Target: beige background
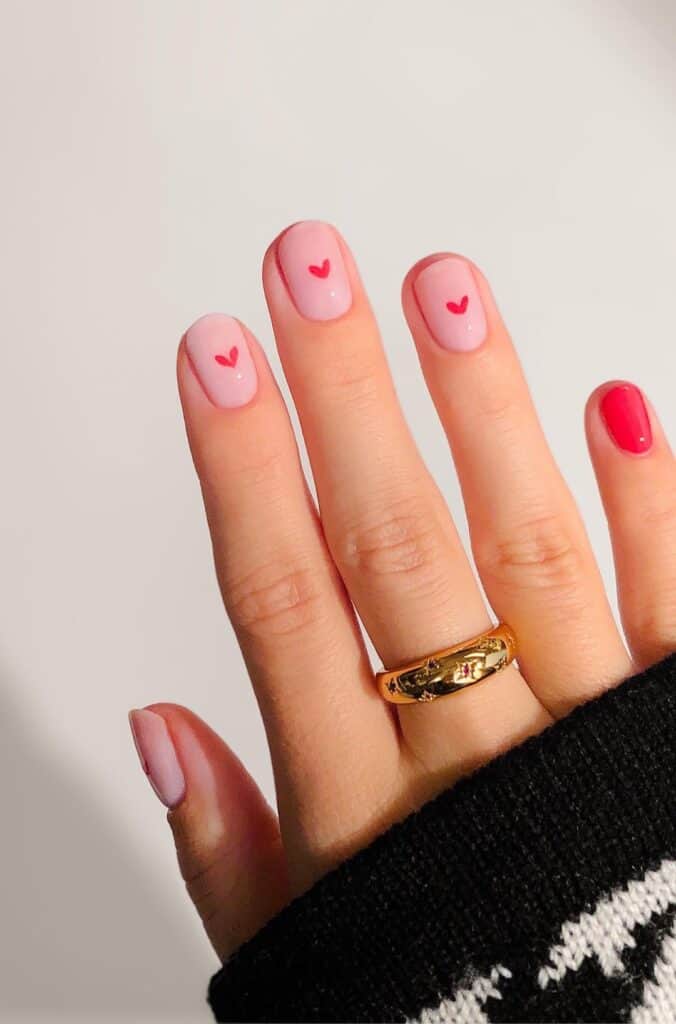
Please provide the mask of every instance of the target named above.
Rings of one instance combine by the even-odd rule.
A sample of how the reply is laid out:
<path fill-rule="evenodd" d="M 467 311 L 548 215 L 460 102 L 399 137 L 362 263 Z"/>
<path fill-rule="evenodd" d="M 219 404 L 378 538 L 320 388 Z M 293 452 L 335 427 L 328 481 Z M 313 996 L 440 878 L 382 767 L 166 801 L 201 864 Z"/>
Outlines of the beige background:
<path fill-rule="evenodd" d="M 458 496 L 445 446 L 422 385 L 397 302 L 400 279 L 414 258 L 445 246 L 469 253 L 486 268 L 521 351 L 552 443 L 583 507 L 608 580 L 609 548 L 583 442 L 581 415 L 587 392 L 605 377 L 626 375 L 644 385 L 674 434 L 673 288 L 676 224 L 675 9 L 671 0 L 495 0 L 380 2 L 364 0 L 183 0 L 0 0 L 0 273 L 2 278 L 0 564 L 0 774 L 2 790 L 0 897 L 0 1020 L 5 1021 L 205 1021 L 204 990 L 216 961 L 181 890 L 164 815 L 137 767 L 127 730 L 126 708 L 160 698 L 188 703 L 224 734 L 271 791 L 264 740 L 235 643 L 219 607 L 199 498 L 185 444 L 174 383 L 174 347 L 184 326 L 204 311 L 224 309 L 246 320 L 273 353 L 259 282 L 259 260 L 268 241 L 289 221 L 309 216 L 334 220 L 352 243 L 380 318 L 400 392 L 424 452 L 461 520 Z"/>

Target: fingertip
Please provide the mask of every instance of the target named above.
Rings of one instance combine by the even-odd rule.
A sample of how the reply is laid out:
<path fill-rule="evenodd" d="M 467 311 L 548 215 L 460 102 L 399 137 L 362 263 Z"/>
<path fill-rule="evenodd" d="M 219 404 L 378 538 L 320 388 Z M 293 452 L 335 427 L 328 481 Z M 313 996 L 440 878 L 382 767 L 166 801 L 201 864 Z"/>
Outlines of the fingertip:
<path fill-rule="evenodd" d="M 599 384 L 590 392 L 585 405 L 585 411 L 593 411 L 606 393 L 615 387 L 626 386 L 633 386 L 630 381 L 623 379 L 616 379 L 612 378 L 604 381 Z"/>
<path fill-rule="evenodd" d="M 159 715 L 169 724 L 175 721 L 183 719 L 195 719 L 201 721 L 195 713 L 185 706 L 176 703 L 159 701 L 147 704 L 141 710 L 151 711 Z"/>
<path fill-rule="evenodd" d="M 475 275 L 483 281 L 487 280 L 480 267 L 469 257 L 463 253 L 451 251 L 439 251 L 425 255 L 414 262 L 405 275 L 402 284 L 402 296 L 412 296 L 415 281 L 423 270 L 435 263 L 443 260 L 450 259 L 461 261 L 468 266 Z"/>
<path fill-rule="evenodd" d="M 134 744 L 142 769 L 159 800 L 171 811 L 178 807 L 184 800 L 186 793 L 186 780 L 174 737 L 164 717 L 149 708 L 133 709 L 127 714 Z"/>
<path fill-rule="evenodd" d="M 287 900 L 287 878 L 277 819 L 256 784 L 232 750 L 202 718 L 184 705 L 159 701 L 128 713 L 141 762 L 152 786 L 169 811 L 167 818 L 174 838 L 180 871 L 216 951 L 223 958 L 252 934 Z"/>
<path fill-rule="evenodd" d="M 340 231 L 333 223 L 321 220 L 300 220 L 285 227 L 268 246 L 263 257 L 262 272 L 264 290 L 273 321 L 286 320 L 297 330 L 304 330 L 305 325 L 327 325 L 348 319 L 367 303 L 354 256 Z"/>
<path fill-rule="evenodd" d="M 218 764 L 220 771 L 229 766 L 237 772 L 242 768 L 241 763 L 232 750 L 212 727 L 194 711 L 184 705 L 168 702 L 154 702 L 141 710 L 154 713 L 163 719 L 186 766 L 186 770 L 203 773 L 205 759 L 211 763 Z"/>
<path fill-rule="evenodd" d="M 616 379 L 603 382 L 590 394 L 585 407 L 585 425 L 590 446 L 601 449 L 602 445 L 609 442 L 614 449 L 623 455 L 645 455 L 652 452 L 659 428 L 657 419 L 642 389 L 629 380 Z"/>
<path fill-rule="evenodd" d="M 599 384 L 591 391 L 586 400 L 583 415 L 586 435 L 590 444 L 595 438 L 596 430 L 600 425 L 600 415 L 599 408 L 600 402 L 604 394 L 613 387 L 624 382 L 617 380 L 608 380 Z"/>
<path fill-rule="evenodd" d="M 425 352 L 436 355 L 447 352 L 467 354 L 478 350 L 501 323 L 489 286 L 484 276 L 472 260 L 461 254 L 450 252 L 438 252 L 426 256 L 416 262 L 407 273 L 402 284 L 402 303 L 405 315 L 415 341 Z"/>

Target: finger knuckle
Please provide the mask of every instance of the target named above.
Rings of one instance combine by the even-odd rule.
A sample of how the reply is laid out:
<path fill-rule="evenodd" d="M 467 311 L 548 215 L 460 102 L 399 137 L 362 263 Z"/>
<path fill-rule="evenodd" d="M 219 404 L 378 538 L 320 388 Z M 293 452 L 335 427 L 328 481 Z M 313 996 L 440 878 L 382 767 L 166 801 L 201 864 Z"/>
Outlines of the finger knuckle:
<path fill-rule="evenodd" d="M 504 536 L 488 534 L 474 543 L 474 556 L 480 575 L 487 584 L 496 583 L 502 587 L 536 588 L 544 592 L 553 591 L 559 594 L 577 589 L 583 569 L 580 547 L 572 529 L 555 513 L 527 517 L 516 525 Z"/>
<path fill-rule="evenodd" d="M 227 909 L 236 903 L 238 889 L 241 885 L 241 852 L 233 842 L 226 843 L 182 872 L 187 893 L 207 930 L 218 918 L 227 920 Z"/>
<path fill-rule="evenodd" d="M 371 410 L 378 404 L 381 387 L 378 372 L 372 361 L 359 360 L 356 365 L 351 361 L 340 362 L 335 369 L 331 383 L 332 399 L 344 409 L 346 415 L 358 413 L 362 410 Z"/>
<path fill-rule="evenodd" d="M 293 450 L 282 433 L 271 431 L 262 437 L 260 433 L 245 437 L 235 445 L 227 432 L 212 430 L 194 444 L 192 450 L 202 487 L 214 500 L 218 500 L 220 493 L 230 489 L 232 479 L 236 476 L 242 487 L 257 488 L 261 486 L 269 488 L 273 482 L 289 472 L 290 456 Z"/>
<path fill-rule="evenodd" d="M 376 520 L 370 519 L 358 523 L 346 532 L 343 543 L 345 561 L 354 572 L 367 574 L 374 577 L 406 576 L 409 581 L 415 578 L 426 579 L 437 572 L 441 545 L 437 525 L 432 517 L 412 502 L 400 501 L 389 506 Z"/>
<path fill-rule="evenodd" d="M 218 882 L 224 873 L 224 865 L 231 864 L 233 850 L 227 847 L 222 847 L 210 856 L 192 863 L 189 868 L 183 870 L 184 881 L 190 898 L 200 912 L 219 888 Z"/>
<path fill-rule="evenodd" d="M 317 572 L 308 567 L 290 566 L 281 562 L 277 562 L 258 567 L 237 580 L 230 580 L 224 584 L 225 599 L 232 621 L 238 631 L 246 633 L 255 638 L 293 636 L 315 627 L 320 620 L 322 604 Z"/>
<path fill-rule="evenodd" d="M 247 462 L 238 467 L 239 487 L 259 490 L 264 489 L 272 493 L 276 486 L 288 476 L 289 468 L 288 450 L 278 446 L 261 445 L 259 449 L 247 452 Z"/>
<path fill-rule="evenodd" d="M 474 414 L 481 423 L 490 420 L 492 429 L 503 431 L 506 435 L 518 431 L 521 418 L 521 411 L 518 400 L 511 391 L 506 391 L 502 388 L 484 388 L 478 389 L 480 393 L 473 396 Z"/>

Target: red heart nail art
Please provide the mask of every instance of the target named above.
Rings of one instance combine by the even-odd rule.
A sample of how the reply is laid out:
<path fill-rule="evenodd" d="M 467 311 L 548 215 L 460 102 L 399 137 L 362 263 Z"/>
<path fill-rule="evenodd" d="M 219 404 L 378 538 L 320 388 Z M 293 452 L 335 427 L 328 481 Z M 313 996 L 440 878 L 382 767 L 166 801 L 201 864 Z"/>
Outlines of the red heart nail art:
<path fill-rule="evenodd" d="M 324 278 L 328 277 L 330 269 L 330 262 L 328 258 L 325 258 L 320 266 L 316 265 L 309 265 L 308 268 L 309 272 L 315 276 L 320 278 Z"/>
<path fill-rule="evenodd" d="M 230 350 L 228 356 L 217 354 L 214 357 L 216 362 L 220 365 L 234 368 L 236 365 L 238 360 L 239 352 L 237 347 L 233 346 Z"/>
<path fill-rule="evenodd" d="M 468 305 L 468 296 L 464 295 L 459 303 L 456 303 L 452 301 L 448 301 L 446 304 L 448 310 L 455 314 L 463 314 L 466 312 Z"/>

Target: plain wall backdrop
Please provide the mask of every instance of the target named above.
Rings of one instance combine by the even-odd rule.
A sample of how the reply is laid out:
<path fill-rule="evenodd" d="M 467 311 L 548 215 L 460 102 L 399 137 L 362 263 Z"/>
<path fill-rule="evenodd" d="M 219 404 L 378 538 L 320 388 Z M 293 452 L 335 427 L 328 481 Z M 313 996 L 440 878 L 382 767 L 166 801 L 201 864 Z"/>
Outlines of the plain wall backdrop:
<path fill-rule="evenodd" d="M 421 448 L 465 529 L 454 473 L 400 311 L 399 284 L 412 261 L 438 248 L 465 252 L 484 267 L 519 348 L 555 453 L 582 507 L 609 586 L 613 585 L 609 546 L 584 442 L 581 414 L 588 392 L 606 377 L 629 377 L 645 388 L 673 437 L 676 354 L 673 307 L 676 242 L 676 9 L 671 0 L 333 0 L 0 0 L 0 277 L 2 281 L 0 563 L 0 762 L 2 793 L 0 864 L 0 1021 L 206 1022 L 205 985 L 217 963 L 181 886 L 165 816 L 138 768 L 126 721 L 127 708 L 160 699 L 187 703 L 224 735 L 273 796 L 265 741 L 235 641 L 220 607 L 198 489 L 186 447 L 174 379 L 175 347 L 185 326 L 205 311 L 237 314 L 259 335 L 278 370 L 260 284 L 260 261 L 266 245 L 288 222 L 308 217 L 332 220 L 352 245 L 378 315 L 398 388 Z"/>

